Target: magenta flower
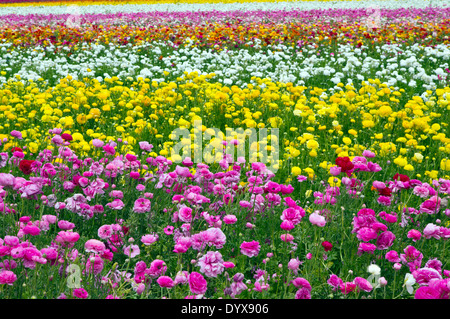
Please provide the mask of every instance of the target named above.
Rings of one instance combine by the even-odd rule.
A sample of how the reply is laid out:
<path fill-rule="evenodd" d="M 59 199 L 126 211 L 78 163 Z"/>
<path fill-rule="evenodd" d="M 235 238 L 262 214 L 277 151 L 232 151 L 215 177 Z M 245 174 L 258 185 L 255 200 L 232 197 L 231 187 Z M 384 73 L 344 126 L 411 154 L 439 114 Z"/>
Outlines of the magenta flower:
<path fill-rule="evenodd" d="M 369 281 L 364 278 L 360 277 L 356 277 L 353 282 L 354 282 L 359 289 L 363 291 L 368 292 L 372 291 L 373 288 Z"/>
<path fill-rule="evenodd" d="M 2 270 L 0 273 L 0 284 L 4 284 L 12 286 L 15 281 L 17 280 L 17 276 L 11 271 L 7 270 Z"/>
<path fill-rule="evenodd" d="M 207 282 L 203 276 L 200 273 L 196 272 L 190 272 L 188 280 L 190 291 L 195 294 L 203 294 L 206 292 L 207 288 Z"/>
<path fill-rule="evenodd" d="M 88 293 L 85 289 L 81 288 L 77 288 L 73 290 L 73 296 L 76 298 L 80 299 L 84 299 L 88 298 Z"/>
<path fill-rule="evenodd" d="M 167 270 L 167 267 L 164 261 L 163 260 L 155 259 L 150 265 L 150 266 L 146 271 L 146 273 L 148 273 L 150 277 L 155 278 L 160 277 L 158 276 L 164 275 Z"/>
<path fill-rule="evenodd" d="M 378 250 L 384 250 L 392 246 L 394 241 L 396 237 L 395 236 L 392 232 L 388 231 L 385 231 L 378 236 L 376 244 Z"/>
<path fill-rule="evenodd" d="M 408 232 L 407 237 L 407 238 L 411 238 L 414 242 L 419 241 L 422 235 L 419 230 L 413 229 L 412 229 Z"/>
<path fill-rule="evenodd" d="M 261 247 L 259 243 L 260 242 L 255 241 L 247 242 L 244 241 L 241 245 L 240 247 L 241 251 L 242 254 L 247 256 L 249 257 L 253 257 L 258 255 Z"/>
<path fill-rule="evenodd" d="M 157 283 L 163 288 L 170 288 L 174 287 L 175 283 L 174 282 L 170 277 L 166 276 L 162 276 L 157 279 Z"/>
<path fill-rule="evenodd" d="M 422 286 L 417 289 L 414 296 L 414 299 L 440 299 L 440 295 L 439 291 L 431 287 L 427 286 Z"/>
<path fill-rule="evenodd" d="M 182 222 L 186 222 L 188 223 L 192 221 L 192 209 L 186 206 L 182 207 L 181 207 L 178 213 L 178 217 Z"/>

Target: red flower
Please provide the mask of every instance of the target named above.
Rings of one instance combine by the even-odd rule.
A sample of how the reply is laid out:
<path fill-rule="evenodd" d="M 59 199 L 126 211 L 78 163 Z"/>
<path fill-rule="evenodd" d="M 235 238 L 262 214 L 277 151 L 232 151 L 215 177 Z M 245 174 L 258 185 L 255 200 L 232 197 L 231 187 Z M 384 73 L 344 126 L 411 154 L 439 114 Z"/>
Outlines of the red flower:
<path fill-rule="evenodd" d="M 399 174 L 398 173 L 394 175 L 393 179 L 396 180 L 400 180 L 402 182 L 406 182 L 410 180 L 408 176 L 407 175 Z"/>
<path fill-rule="evenodd" d="M 325 248 L 324 249 L 326 252 L 331 250 L 333 247 L 333 246 L 330 242 L 326 241 L 325 241 L 321 243 L 323 244 L 321 245 Z"/>
<path fill-rule="evenodd" d="M 12 153 L 13 153 L 17 151 L 22 152 L 24 151 L 19 147 L 14 147 L 10 150 L 11 152 Z"/>
<path fill-rule="evenodd" d="M 20 161 L 19 165 L 19 169 L 26 175 L 30 175 L 32 173 L 31 168 L 32 163 L 36 161 L 32 160 L 26 160 L 24 159 Z"/>
<path fill-rule="evenodd" d="M 379 189 L 378 191 L 380 195 L 385 196 L 391 196 L 392 192 L 392 190 L 387 187 L 383 189 Z"/>
<path fill-rule="evenodd" d="M 73 139 L 72 135 L 71 135 L 67 133 L 64 133 L 60 136 L 66 141 L 72 141 Z"/>
<path fill-rule="evenodd" d="M 350 171 L 355 167 L 349 158 L 350 157 L 337 157 L 335 161 L 336 165 L 337 165 L 342 168 L 341 169 L 342 172 L 346 172 Z"/>

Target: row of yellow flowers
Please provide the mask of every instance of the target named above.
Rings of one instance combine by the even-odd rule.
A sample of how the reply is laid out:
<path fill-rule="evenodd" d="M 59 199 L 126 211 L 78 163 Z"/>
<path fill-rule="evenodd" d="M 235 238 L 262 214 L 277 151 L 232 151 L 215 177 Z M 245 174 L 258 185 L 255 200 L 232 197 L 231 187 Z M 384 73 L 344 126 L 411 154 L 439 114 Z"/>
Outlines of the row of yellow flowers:
<path fill-rule="evenodd" d="M 328 167 L 336 156 L 359 156 L 364 149 L 372 149 L 380 156 L 390 160 L 401 170 L 437 177 L 440 168 L 440 176 L 450 169 L 450 139 L 447 134 L 450 105 L 450 87 L 427 92 L 428 96 L 425 100 L 419 96 L 408 97 L 403 89 L 397 91 L 381 83 L 377 79 L 364 82 L 359 90 L 350 85 L 338 84 L 343 90 L 331 94 L 326 88 L 295 86 L 291 83 L 272 82 L 268 79 L 252 78 L 255 82 L 263 86 L 248 84 L 247 89 L 210 82 L 215 74 L 201 75 L 190 73 L 184 78 L 160 83 L 140 78 L 127 87 L 115 76 L 101 83 L 94 79 L 74 80 L 69 76 L 53 87 L 46 86 L 42 81 L 24 83 L 11 80 L 0 91 L 0 140 L 9 139 L 2 147 L 6 152 L 19 142 L 9 136 L 8 131 L 17 130 L 22 132 L 24 139 L 19 146 L 26 146 L 26 152 L 34 154 L 46 147 L 52 147 L 50 141 L 44 137 L 50 128 L 59 127 L 74 137 L 70 147 L 87 156 L 94 154 L 93 139 L 106 141 L 122 139 L 121 151 L 139 152 L 137 142 L 145 140 L 155 145 L 153 156 L 161 155 L 170 156 L 174 143 L 171 134 L 177 128 L 185 128 L 195 132 L 194 121 L 202 121 L 203 134 L 210 128 L 220 128 L 224 140 L 236 139 L 241 143 L 245 142 L 245 135 L 235 131 L 231 134 L 225 134 L 227 130 L 260 128 L 279 129 L 280 156 L 278 166 L 296 173 L 318 161 Z M 250 146 L 256 156 L 261 147 L 270 150 L 270 142 L 265 140 Z M 406 104 L 399 102 L 406 97 Z"/>

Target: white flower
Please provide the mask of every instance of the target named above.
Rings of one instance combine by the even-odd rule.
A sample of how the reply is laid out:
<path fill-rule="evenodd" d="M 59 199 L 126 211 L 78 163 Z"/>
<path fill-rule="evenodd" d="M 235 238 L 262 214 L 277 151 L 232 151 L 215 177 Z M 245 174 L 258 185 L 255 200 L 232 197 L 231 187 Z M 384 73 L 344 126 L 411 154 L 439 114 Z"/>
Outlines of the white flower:
<path fill-rule="evenodd" d="M 369 264 L 367 271 L 373 275 L 380 275 L 381 271 L 380 267 L 375 264 L 371 264 L 370 266 Z"/>
<path fill-rule="evenodd" d="M 412 286 L 417 282 L 411 273 L 407 273 L 405 276 L 404 283 L 403 287 L 405 287 L 405 285 L 408 292 L 408 293 L 412 294 L 414 292 L 414 288 Z"/>

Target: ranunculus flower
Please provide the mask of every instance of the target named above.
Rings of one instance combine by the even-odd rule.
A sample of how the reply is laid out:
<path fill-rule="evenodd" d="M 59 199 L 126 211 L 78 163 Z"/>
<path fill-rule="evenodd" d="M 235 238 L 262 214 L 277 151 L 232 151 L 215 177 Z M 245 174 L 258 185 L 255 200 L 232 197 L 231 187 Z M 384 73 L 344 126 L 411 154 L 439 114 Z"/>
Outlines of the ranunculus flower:
<path fill-rule="evenodd" d="M 31 165 L 35 162 L 34 160 L 30 160 L 22 159 L 19 164 L 19 169 L 26 175 L 30 175 L 32 172 Z"/>
<path fill-rule="evenodd" d="M 331 251 L 331 250 L 333 246 L 330 242 L 327 241 L 323 241 L 322 243 L 322 247 L 323 246 L 325 251 L 328 252 L 326 251 Z"/>
<path fill-rule="evenodd" d="M 163 288 L 171 288 L 175 286 L 174 282 L 170 277 L 166 276 L 161 276 L 157 279 L 157 283 Z"/>
<path fill-rule="evenodd" d="M 260 242 L 255 241 L 247 242 L 244 241 L 241 245 L 240 247 L 241 251 L 242 254 L 247 256 L 249 257 L 253 257 L 258 255 L 261 247 L 259 243 Z"/>
<path fill-rule="evenodd" d="M 324 227 L 326 223 L 326 220 L 324 216 L 320 215 L 319 214 L 314 212 L 309 215 L 309 220 L 311 223 L 320 227 Z"/>
<path fill-rule="evenodd" d="M 207 288 L 207 282 L 206 280 L 200 273 L 196 272 L 191 272 L 188 279 L 189 287 L 192 293 L 197 294 L 203 294 L 206 292 Z"/>
<path fill-rule="evenodd" d="M 73 290 L 73 295 L 75 298 L 82 299 L 86 299 L 88 297 L 88 293 L 85 289 L 81 288 L 77 288 Z"/>

